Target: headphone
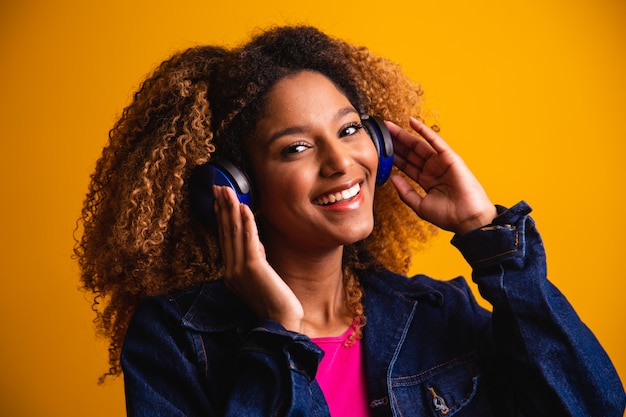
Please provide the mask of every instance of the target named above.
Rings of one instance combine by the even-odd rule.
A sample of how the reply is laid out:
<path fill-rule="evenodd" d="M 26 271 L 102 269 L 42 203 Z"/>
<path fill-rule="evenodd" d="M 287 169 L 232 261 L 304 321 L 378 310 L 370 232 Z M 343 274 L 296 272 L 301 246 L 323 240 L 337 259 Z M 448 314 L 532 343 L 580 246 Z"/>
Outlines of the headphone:
<path fill-rule="evenodd" d="M 213 185 L 228 186 L 234 190 L 240 202 L 251 206 L 253 201 L 253 191 L 251 182 L 245 172 L 226 159 L 216 159 L 199 166 L 193 170 L 190 180 L 190 191 L 192 206 L 200 216 L 205 225 L 213 229 L 217 226 L 214 211 L 214 196 L 212 190 Z M 361 119 L 363 126 L 375 145 L 379 160 L 376 179 L 376 186 L 384 184 L 390 176 L 393 165 L 393 145 L 390 133 L 382 119 L 375 116 L 362 115 Z"/>

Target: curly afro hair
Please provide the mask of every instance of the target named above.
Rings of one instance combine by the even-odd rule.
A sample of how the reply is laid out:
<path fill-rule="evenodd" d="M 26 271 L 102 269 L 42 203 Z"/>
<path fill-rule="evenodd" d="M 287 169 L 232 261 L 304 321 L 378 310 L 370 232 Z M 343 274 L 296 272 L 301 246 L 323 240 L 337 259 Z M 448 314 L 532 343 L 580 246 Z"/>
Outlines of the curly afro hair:
<path fill-rule="evenodd" d="M 108 375 L 120 375 L 120 351 L 130 318 L 138 304 L 146 297 L 171 293 L 221 276 L 222 268 L 216 235 L 204 227 L 191 208 L 188 185 L 193 169 L 216 156 L 225 157 L 246 169 L 245 144 L 263 113 L 268 92 L 283 77 L 302 71 L 317 71 L 333 81 L 358 111 L 378 116 L 406 127 L 410 116 L 422 117 L 422 91 L 419 85 L 409 80 L 397 64 L 373 54 L 367 49 L 328 36 L 313 27 L 298 26 L 273 28 L 258 34 L 248 43 L 232 49 L 215 46 L 199 46 L 177 53 L 162 63 L 142 84 L 109 133 L 109 140 L 92 175 L 79 223 L 83 229 L 74 250 L 81 272 L 82 288 L 93 293 L 97 328 L 110 341 Z M 344 248 L 345 299 L 361 326 L 365 324 L 361 302 L 362 293 L 357 278 L 359 270 L 383 266 L 399 273 L 407 273 L 414 249 L 434 234 L 434 228 L 418 218 L 398 197 L 392 184 L 388 183 L 377 188 L 374 204 L 375 227 L 369 238 Z"/>

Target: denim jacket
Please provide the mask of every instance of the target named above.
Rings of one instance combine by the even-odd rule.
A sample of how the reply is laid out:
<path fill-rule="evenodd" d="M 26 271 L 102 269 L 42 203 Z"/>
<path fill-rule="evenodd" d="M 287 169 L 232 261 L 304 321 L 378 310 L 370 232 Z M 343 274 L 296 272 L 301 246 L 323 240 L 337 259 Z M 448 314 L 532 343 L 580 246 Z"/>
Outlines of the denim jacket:
<path fill-rule="evenodd" d="M 606 353 L 560 292 L 546 279 L 545 250 L 524 201 L 508 210 L 501 209 L 493 223 L 452 240 L 473 268 L 472 279 L 478 284 L 481 295 L 493 305 L 492 313 L 478 306 L 464 278 L 441 282 L 421 275 L 409 279 L 384 270 L 362 273 L 366 321 L 362 344 L 371 416 L 455 416 L 459 417 L 496 416 L 577 416 L 622 417 L 626 401 L 623 386 Z M 323 352 L 306 336 L 286 330 L 276 322 L 258 319 L 219 279 L 169 297 L 151 297 L 138 308 L 129 327 L 122 353 L 128 416 L 169 416 L 329 416 L 328 408 L 314 376 Z"/>

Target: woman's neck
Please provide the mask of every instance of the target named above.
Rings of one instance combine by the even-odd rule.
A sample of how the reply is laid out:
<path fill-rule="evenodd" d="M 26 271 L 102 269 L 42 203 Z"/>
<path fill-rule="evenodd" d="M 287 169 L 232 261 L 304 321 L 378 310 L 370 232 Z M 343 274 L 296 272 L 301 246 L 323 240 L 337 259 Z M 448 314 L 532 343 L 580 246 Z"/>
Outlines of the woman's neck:
<path fill-rule="evenodd" d="M 278 250 L 274 248 L 266 248 L 268 261 L 276 271 L 292 290 L 302 305 L 304 312 L 303 333 L 311 337 L 320 337 L 341 335 L 351 325 L 353 318 L 347 306 L 344 292 L 342 259 L 343 255 L 343 247 L 339 247 L 329 251 L 319 251 L 315 253 L 294 253 L 288 248 L 282 248 Z"/>

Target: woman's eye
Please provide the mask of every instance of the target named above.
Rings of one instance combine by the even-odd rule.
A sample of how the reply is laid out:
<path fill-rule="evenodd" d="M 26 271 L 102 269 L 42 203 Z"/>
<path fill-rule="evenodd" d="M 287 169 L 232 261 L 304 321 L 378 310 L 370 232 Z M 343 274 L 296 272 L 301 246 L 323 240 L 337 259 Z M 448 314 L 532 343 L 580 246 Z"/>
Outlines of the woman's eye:
<path fill-rule="evenodd" d="M 340 133 L 340 137 L 350 136 L 355 134 L 359 132 L 359 131 L 363 129 L 363 125 L 360 123 L 354 123 L 349 125 L 342 129 Z"/>
<path fill-rule="evenodd" d="M 282 152 L 283 156 L 287 156 L 300 153 L 304 151 L 309 148 L 309 146 L 303 143 L 297 143 L 284 148 Z"/>

